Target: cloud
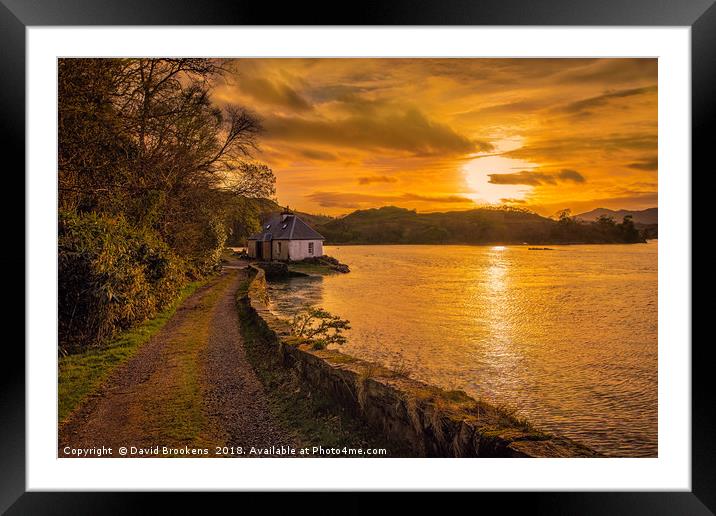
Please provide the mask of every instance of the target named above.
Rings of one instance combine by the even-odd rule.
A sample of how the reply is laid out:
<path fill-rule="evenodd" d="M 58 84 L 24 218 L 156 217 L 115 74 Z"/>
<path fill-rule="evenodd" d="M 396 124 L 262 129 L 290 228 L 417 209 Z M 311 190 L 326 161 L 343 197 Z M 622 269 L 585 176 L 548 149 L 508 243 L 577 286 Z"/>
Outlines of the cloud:
<path fill-rule="evenodd" d="M 575 170 L 569 169 L 564 169 L 559 172 L 556 175 L 560 180 L 565 181 L 571 181 L 577 183 L 584 183 L 585 181 L 584 176 Z"/>
<path fill-rule="evenodd" d="M 623 58 L 621 59 L 599 59 L 585 62 L 584 66 L 573 67 L 566 70 L 559 79 L 561 83 L 590 83 L 603 84 L 650 80 L 657 77 L 658 69 L 658 58 Z"/>
<path fill-rule="evenodd" d="M 534 140 L 519 148 L 502 153 L 503 156 L 524 159 L 536 162 L 552 162 L 557 158 L 561 159 L 572 158 L 583 160 L 585 155 L 591 155 L 593 160 L 595 155 L 607 155 L 615 151 L 633 150 L 644 151 L 656 150 L 658 145 L 658 139 L 655 131 L 629 134 L 611 134 L 603 136 L 571 136 L 549 137 L 539 140 Z"/>
<path fill-rule="evenodd" d="M 432 121 L 419 111 L 414 109 L 410 109 L 398 114 L 388 114 L 381 117 L 358 115 L 332 120 L 313 118 L 274 116 L 265 118 L 266 137 L 295 142 L 313 142 L 367 149 L 389 149 L 409 152 L 414 155 L 463 154 L 479 151 L 489 151 L 493 149 L 490 143 L 483 141 L 474 141 L 458 133 L 448 125 Z"/>
<path fill-rule="evenodd" d="M 433 204 L 437 203 L 454 204 L 465 204 L 474 205 L 474 201 L 469 198 L 457 195 L 432 196 L 410 193 L 398 194 L 376 195 L 347 192 L 320 191 L 305 195 L 311 202 L 319 205 L 325 208 L 340 208 L 355 209 L 366 205 L 373 206 L 378 206 L 396 202 L 410 203 L 411 202 L 421 202 Z"/>
<path fill-rule="evenodd" d="M 318 150 L 310 149 L 303 149 L 299 151 L 301 155 L 307 158 L 315 160 L 324 161 L 333 161 L 337 159 L 336 155 L 328 152 Z"/>
<path fill-rule="evenodd" d="M 467 203 L 474 204 L 474 201 L 472 199 L 462 196 L 457 195 L 437 196 L 430 196 L 406 193 L 401 196 L 402 199 L 409 200 L 413 200 L 430 202 L 449 203 Z"/>
<path fill-rule="evenodd" d="M 490 188 L 493 200 L 518 198 L 529 193 L 527 206 L 559 204 L 560 199 L 587 203 L 617 195 L 626 204 L 632 194 L 619 190 L 637 183 L 655 183 L 657 146 L 658 60 L 653 58 L 561 59 L 440 58 L 354 59 L 329 58 L 236 59 L 235 74 L 228 75 L 215 95 L 221 102 L 249 106 L 261 117 L 265 128 L 257 158 L 266 161 L 276 173 L 278 199 L 306 212 L 317 207 L 307 196 L 318 191 L 344 195 L 323 198 L 325 202 L 365 207 L 393 204 L 425 211 L 464 209 L 470 205 L 441 194 L 476 190 L 468 180 L 476 176 L 484 185 L 495 172 Z M 405 191 L 431 200 L 402 197 Z M 346 212 L 343 207 L 322 210 L 328 213 Z M 380 196 L 360 199 L 350 192 Z M 488 164 L 490 158 L 514 159 Z M 469 164 L 479 157 L 487 160 L 475 162 L 473 172 Z M 521 181 L 528 184 L 499 185 Z M 393 183 L 379 178 L 397 178 Z M 530 174 L 508 175 L 522 171 Z"/>
<path fill-rule="evenodd" d="M 376 183 L 393 183 L 397 181 L 396 178 L 383 175 L 379 176 L 362 176 L 358 178 L 358 184 L 365 185 Z"/>
<path fill-rule="evenodd" d="M 539 172 L 527 171 L 523 171 L 515 173 L 510 173 L 488 174 L 489 178 L 488 183 L 504 185 L 530 185 L 535 186 L 547 184 L 556 184 L 556 179 L 551 175 Z"/>
<path fill-rule="evenodd" d="M 242 77 L 240 81 L 240 89 L 257 100 L 265 103 L 284 107 L 296 111 L 301 112 L 311 110 L 312 106 L 290 86 L 283 82 L 275 83 L 261 77 L 247 78 Z"/>
<path fill-rule="evenodd" d="M 559 182 L 564 182 L 585 183 L 585 178 L 579 172 L 569 169 L 564 169 L 555 173 L 548 173 L 536 171 L 523 171 L 515 173 L 495 174 L 488 174 L 489 178 L 488 183 L 504 185 L 529 185 L 533 186 L 548 185 L 555 185 Z"/>
<path fill-rule="evenodd" d="M 526 204 L 527 201 L 522 199 L 506 198 L 502 198 L 501 197 L 500 202 L 504 204 Z"/>
<path fill-rule="evenodd" d="M 586 112 L 594 108 L 608 104 L 612 100 L 617 99 L 641 95 L 657 91 L 655 86 L 619 90 L 619 91 L 610 92 L 600 95 L 572 102 L 560 108 L 561 111 L 576 114 Z"/>
<path fill-rule="evenodd" d="M 543 99 L 531 99 L 529 100 L 521 100 L 512 102 L 489 105 L 478 109 L 458 114 L 458 118 L 466 120 L 478 120 L 482 117 L 488 115 L 525 115 L 549 106 L 549 102 Z"/>
<path fill-rule="evenodd" d="M 658 170 L 658 158 L 652 158 L 654 159 L 643 160 L 645 161 L 634 162 L 627 165 L 630 168 L 641 170 Z"/>
<path fill-rule="evenodd" d="M 307 93 L 313 103 L 318 104 L 324 104 L 333 103 L 343 110 L 348 112 L 359 113 L 374 112 L 391 104 L 389 100 L 371 94 L 379 89 L 375 86 L 368 87 L 366 86 L 353 86 L 342 84 L 315 87 L 308 90 Z"/>

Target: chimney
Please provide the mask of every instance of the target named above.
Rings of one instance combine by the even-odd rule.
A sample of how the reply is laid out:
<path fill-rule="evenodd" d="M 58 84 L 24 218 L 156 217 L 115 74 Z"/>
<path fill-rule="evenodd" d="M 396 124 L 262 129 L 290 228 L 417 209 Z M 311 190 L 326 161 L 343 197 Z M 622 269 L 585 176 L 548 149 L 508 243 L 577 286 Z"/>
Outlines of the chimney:
<path fill-rule="evenodd" d="M 292 218 L 292 214 L 288 206 L 288 204 L 284 209 L 281 214 L 281 221 L 282 223 L 287 221 L 291 216 Z"/>

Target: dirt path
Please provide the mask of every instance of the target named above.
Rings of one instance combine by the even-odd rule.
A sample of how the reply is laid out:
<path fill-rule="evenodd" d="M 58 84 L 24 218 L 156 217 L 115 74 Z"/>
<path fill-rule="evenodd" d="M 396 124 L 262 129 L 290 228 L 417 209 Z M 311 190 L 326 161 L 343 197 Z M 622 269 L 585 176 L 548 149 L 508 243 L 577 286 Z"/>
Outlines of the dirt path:
<path fill-rule="evenodd" d="M 263 448 L 293 444 L 295 439 L 277 425 L 270 413 L 267 398 L 262 386 L 246 357 L 239 330 L 239 322 L 234 303 L 235 293 L 246 272 L 231 266 L 187 299 L 161 331 L 139 350 L 135 356 L 116 370 L 98 393 L 87 401 L 60 430 L 58 456 L 67 457 L 66 448 L 111 448 L 110 456 L 121 456 L 120 447 L 129 448 L 128 456 L 143 456 L 138 453 L 132 454 L 132 448 L 149 450 L 148 456 L 156 456 L 153 449 L 165 447 L 181 450 L 169 454 L 185 456 L 188 449 L 208 449 L 209 456 L 215 456 L 217 446 L 235 447 L 228 455 L 238 455 L 238 446 L 245 456 L 251 446 Z"/>

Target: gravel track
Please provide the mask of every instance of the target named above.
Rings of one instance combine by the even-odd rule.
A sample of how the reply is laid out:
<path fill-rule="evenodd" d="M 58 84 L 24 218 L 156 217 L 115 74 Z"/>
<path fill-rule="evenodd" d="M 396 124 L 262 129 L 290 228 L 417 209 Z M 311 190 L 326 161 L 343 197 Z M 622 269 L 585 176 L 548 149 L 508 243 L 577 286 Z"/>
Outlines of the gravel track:
<path fill-rule="evenodd" d="M 239 322 L 234 300 L 236 291 L 247 272 L 234 267 L 227 267 L 219 277 L 213 279 L 187 299 L 159 332 L 137 351 L 136 355 L 115 370 L 99 391 L 87 400 L 59 430 L 58 443 L 58 457 L 65 457 L 64 448 L 112 447 L 111 456 L 119 456 L 118 449 L 122 446 L 150 447 L 168 445 L 206 446 L 210 445 L 242 447 L 245 451 L 252 446 L 262 448 L 294 444 L 294 438 L 279 426 L 270 413 L 268 399 L 259 380 L 247 359 L 239 329 Z M 199 346 L 200 395 L 201 411 L 206 422 L 201 442 L 172 442 L 167 437 L 171 429 L 163 428 L 154 413 L 167 398 L 167 389 L 177 382 L 176 356 L 186 352 L 181 347 L 195 327 L 199 311 L 203 309 L 205 321 L 207 307 L 211 310 L 209 329 Z"/>
<path fill-rule="evenodd" d="M 227 446 L 242 447 L 245 451 L 251 447 L 265 448 L 270 446 L 295 445 L 294 440 L 279 428 L 270 413 L 268 400 L 262 385 L 248 361 L 240 333 L 235 300 L 235 295 L 240 281 L 245 280 L 245 271 L 239 271 L 231 287 L 225 290 L 215 307 L 207 346 L 203 355 L 204 373 L 204 384 L 206 385 L 205 402 L 208 415 L 224 433 L 224 440 Z"/>

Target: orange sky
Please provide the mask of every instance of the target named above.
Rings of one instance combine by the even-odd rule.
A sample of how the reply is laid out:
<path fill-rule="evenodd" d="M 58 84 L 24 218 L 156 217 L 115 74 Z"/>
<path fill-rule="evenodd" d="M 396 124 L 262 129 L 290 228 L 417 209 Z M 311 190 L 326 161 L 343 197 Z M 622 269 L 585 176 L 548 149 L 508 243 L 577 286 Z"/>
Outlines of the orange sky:
<path fill-rule="evenodd" d="M 277 177 L 277 200 L 301 211 L 339 215 L 361 208 L 394 205 L 424 211 L 463 210 L 486 204 L 512 203 L 548 216 L 565 207 L 577 213 L 598 207 L 640 209 L 657 206 L 657 59 L 239 59 L 230 63 L 234 72 L 216 89 L 215 101 L 237 103 L 259 114 L 266 129 L 256 158 L 270 165 Z"/>

